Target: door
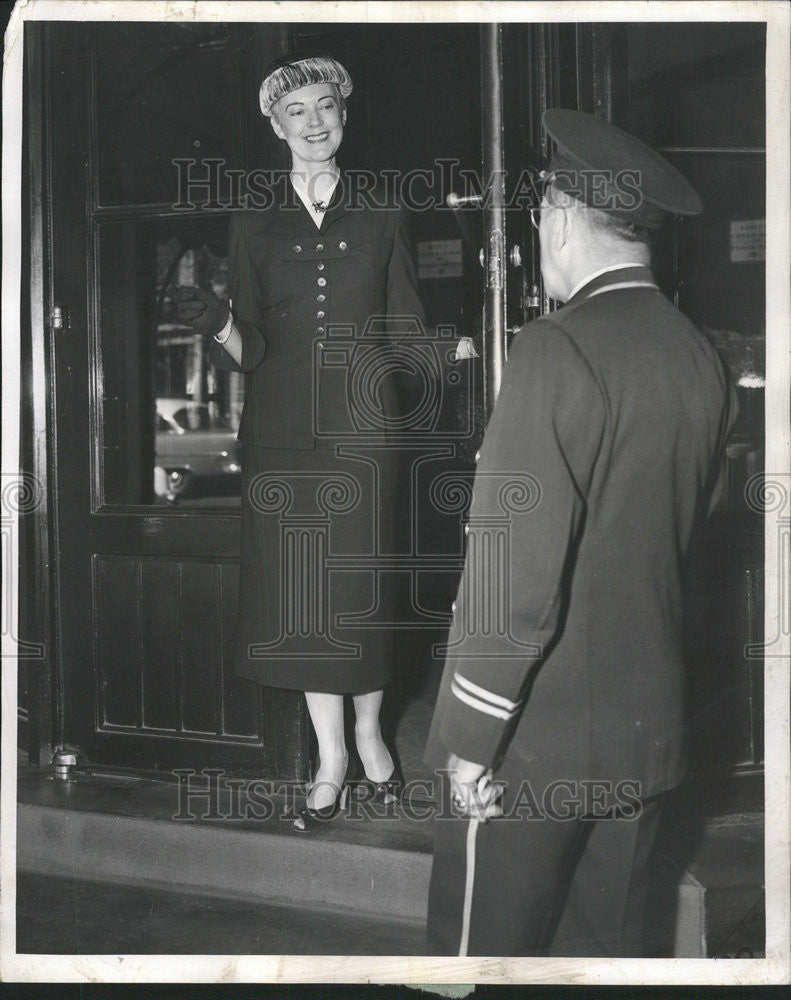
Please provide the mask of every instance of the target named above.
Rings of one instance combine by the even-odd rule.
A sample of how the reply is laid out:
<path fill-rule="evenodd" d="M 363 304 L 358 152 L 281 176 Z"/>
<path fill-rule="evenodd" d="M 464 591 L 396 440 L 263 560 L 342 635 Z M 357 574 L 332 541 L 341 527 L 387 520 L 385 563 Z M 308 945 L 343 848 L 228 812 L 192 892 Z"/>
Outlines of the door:
<path fill-rule="evenodd" d="M 174 768 L 220 767 L 228 773 L 294 779 L 307 777 L 307 731 L 299 694 L 258 687 L 234 676 L 235 613 L 238 583 L 240 480 L 234 433 L 244 392 L 238 376 L 215 373 L 206 363 L 200 338 L 177 322 L 170 295 L 175 284 L 205 285 L 223 295 L 227 282 L 226 233 L 232 195 L 228 179 L 253 161 L 266 166 L 267 149 L 259 148 L 253 86 L 260 64 L 280 51 L 276 26 L 53 23 L 40 26 L 45 77 L 45 161 L 49 218 L 46 247 L 51 318 L 50 475 L 56 504 L 54 526 L 58 743 L 76 749 L 80 765 L 166 772 Z"/>
<path fill-rule="evenodd" d="M 482 154 L 482 175 L 487 185 L 487 196 L 482 200 L 483 236 L 482 240 L 485 394 L 487 414 L 494 406 L 511 337 L 525 324 L 551 308 L 541 281 L 538 235 L 532 226 L 527 208 L 540 202 L 540 174 L 547 164 L 551 151 L 540 121 L 547 107 L 574 108 L 612 118 L 614 95 L 613 77 L 625 71 L 622 57 L 613 58 L 613 37 L 610 25 L 544 24 L 491 24 L 481 26 Z"/>

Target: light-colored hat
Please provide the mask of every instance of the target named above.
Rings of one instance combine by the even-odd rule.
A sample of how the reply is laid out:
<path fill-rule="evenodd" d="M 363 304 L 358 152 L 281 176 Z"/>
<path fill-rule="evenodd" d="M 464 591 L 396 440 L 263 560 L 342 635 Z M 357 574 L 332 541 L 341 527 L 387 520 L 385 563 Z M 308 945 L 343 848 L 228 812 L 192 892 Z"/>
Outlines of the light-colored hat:
<path fill-rule="evenodd" d="M 351 78 L 346 68 L 325 51 L 314 50 L 290 53 L 273 62 L 267 70 L 260 88 L 259 97 L 262 115 L 271 117 L 273 106 L 285 95 L 303 87 L 321 83 L 330 83 L 335 85 L 344 99 L 351 94 L 353 87 Z"/>

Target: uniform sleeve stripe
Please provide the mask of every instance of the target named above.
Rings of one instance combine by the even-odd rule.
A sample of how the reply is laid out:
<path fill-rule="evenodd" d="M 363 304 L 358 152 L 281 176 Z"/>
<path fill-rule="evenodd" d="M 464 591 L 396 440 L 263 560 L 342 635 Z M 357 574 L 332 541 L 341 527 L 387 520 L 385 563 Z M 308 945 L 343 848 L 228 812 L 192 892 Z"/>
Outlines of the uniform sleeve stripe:
<path fill-rule="evenodd" d="M 458 699 L 476 710 L 507 721 L 515 715 L 516 711 L 509 712 L 491 705 L 466 693 L 453 682 L 451 685 L 451 691 Z"/>
<path fill-rule="evenodd" d="M 487 690 L 472 682 L 455 671 L 454 676 L 454 681 L 468 692 L 473 695 L 483 699 L 494 705 L 500 706 L 511 711 L 518 708 L 519 704 Z"/>

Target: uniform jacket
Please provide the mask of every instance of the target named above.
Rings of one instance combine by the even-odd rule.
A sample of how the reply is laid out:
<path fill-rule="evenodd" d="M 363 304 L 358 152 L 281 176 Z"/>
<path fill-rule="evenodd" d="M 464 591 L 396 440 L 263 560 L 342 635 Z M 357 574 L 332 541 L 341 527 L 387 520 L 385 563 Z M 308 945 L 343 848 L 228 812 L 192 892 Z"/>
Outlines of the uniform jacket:
<path fill-rule="evenodd" d="M 648 268 L 634 267 L 601 274 L 579 290 L 564 308 L 524 326 L 512 344 L 500 391 L 479 456 L 470 514 L 466 562 L 457 598 L 441 689 L 431 729 L 427 759 L 433 767 L 443 767 L 449 751 L 487 766 L 499 763 L 506 752 L 538 785 L 558 779 L 633 780 L 644 797 L 673 786 L 683 774 L 684 690 L 682 658 L 682 565 L 693 528 L 705 516 L 726 438 L 735 417 L 734 393 L 722 362 L 710 344 L 657 289 Z M 497 615 L 487 621 L 483 610 L 493 593 L 483 538 L 510 503 L 502 482 L 509 477 L 522 485 L 522 496 L 513 493 Z"/>
<path fill-rule="evenodd" d="M 246 372 L 245 400 L 238 438 L 248 445 L 312 450 L 318 437 L 370 430 L 397 407 L 392 380 L 378 378 L 387 365 L 388 338 L 407 335 L 423 317 L 414 264 L 403 215 L 396 206 L 373 207 L 340 178 L 319 230 L 289 183 L 273 193 L 272 205 L 233 214 L 229 234 L 229 287 L 235 324 L 242 335 L 243 353 L 240 367 L 220 345 L 212 345 L 211 362 L 220 369 Z"/>

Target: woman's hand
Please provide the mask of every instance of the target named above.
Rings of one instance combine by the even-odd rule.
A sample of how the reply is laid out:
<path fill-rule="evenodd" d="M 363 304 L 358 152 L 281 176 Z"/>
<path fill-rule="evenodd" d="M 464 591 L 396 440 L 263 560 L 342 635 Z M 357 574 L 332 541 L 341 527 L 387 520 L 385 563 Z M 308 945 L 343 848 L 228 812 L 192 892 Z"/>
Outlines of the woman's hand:
<path fill-rule="evenodd" d="M 210 292 L 194 286 L 182 286 L 176 289 L 174 296 L 174 301 L 179 319 L 183 323 L 190 326 L 197 332 L 205 336 L 214 336 L 226 326 L 229 314 L 228 304 Z"/>

